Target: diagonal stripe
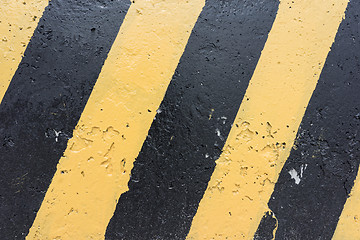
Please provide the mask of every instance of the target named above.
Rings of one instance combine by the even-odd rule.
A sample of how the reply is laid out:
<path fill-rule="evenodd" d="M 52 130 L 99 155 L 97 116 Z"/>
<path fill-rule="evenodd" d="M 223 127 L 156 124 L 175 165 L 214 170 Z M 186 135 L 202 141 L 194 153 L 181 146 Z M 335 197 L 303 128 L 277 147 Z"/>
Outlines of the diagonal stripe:
<path fill-rule="evenodd" d="M 129 239 L 133 240 L 154 239 L 185 239 L 200 200 L 213 171 L 216 160 L 219 156 L 255 67 L 272 25 L 278 6 L 277 0 L 232 0 L 228 1 L 208 0 L 193 30 L 185 50 L 150 129 L 146 140 L 134 164 L 129 183 L 129 191 L 121 195 L 120 199 L 106 232 L 106 239 Z"/>
<path fill-rule="evenodd" d="M 234 124 L 220 158 L 216 162 L 216 167 L 192 224 L 188 239 L 252 239 L 263 214 L 267 209 L 267 203 L 273 189 L 279 173 L 290 152 L 296 133 L 309 100 L 315 87 L 325 60 L 345 11 L 347 0 L 339 0 L 293 1 L 281 1 L 275 21 L 240 108 Z"/>
<path fill-rule="evenodd" d="M 276 233 L 276 239 L 330 239 L 333 235 L 342 210 L 353 185 L 358 169 L 360 154 L 360 137 L 359 133 L 360 121 L 359 107 L 360 103 L 359 93 L 360 89 L 360 65 L 359 60 L 360 46 L 359 42 L 360 36 L 359 28 L 360 24 L 359 14 L 360 8 L 360 2 L 355 0 L 349 2 L 344 19 L 340 25 L 335 41 L 328 56 L 317 86 L 314 92 L 301 125 L 294 147 L 282 170 L 269 203 L 269 207 L 279 221 Z M 340 239 L 360 239 L 356 232 L 352 232 L 353 226 L 349 225 L 348 236 Z M 344 217 L 349 210 L 345 210 Z M 350 210 L 356 212 L 357 208 Z"/>
<path fill-rule="evenodd" d="M 30 39 L 46 6 L 48 5 L 48 0 L 25 1 L 21 0 L 2 0 L 0 7 L 0 55 L 1 53 L 0 62 L 0 103 L 20 62 L 21 58 Z"/>
<path fill-rule="evenodd" d="M 346 201 L 346 203 L 339 219 L 339 221 L 332 239 L 334 240 L 355 239 L 360 239 L 360 220 L 359 222 L 360 214 L 360 175 L 360 171 L 358 171 L 358 174 L 354 184 L 353 188 L 349 197 Z"/>
<path fill-rule="evenodd" d="M 25 52 L 22 60 L 7 90 L 0 107 L 0 235 L 0 239 L 24 239 L 35 217 L 55 172 L 58 161 L 63 153 L 82 112 L 99 74 L 108 52 L 118 32 L 123 19 L 130 4 L 127 0 L 101 1 L 85 0 L 51 0 L 43 15 Z"/>
<path fill-rule="evenodd" d="M 346 201 L 346 203 L 342 212 L 339 219 L 334 235 L 332 239 L 335 240 L 360 239 L 360 220 L 359 222 L 360 215 L 360 170 L 359 170 L 353 187 L 351 193 Z"/>
<path fill-rule="evenodd" d="M 89 100 L 59 165 L 33 226 L 27 239 L 57 239 L 103 239 L 107 225 L 114 211 L 120 194 L 128 190 L 127 185 L 133 163 L 141 148 L 151 124 L 187 42 L 191 31 L 205 3 L 204 0 L 189 1 L 169 0 L 165 1 L 159 0 L 153 1 L 137 0 L 130 8 Z"/>

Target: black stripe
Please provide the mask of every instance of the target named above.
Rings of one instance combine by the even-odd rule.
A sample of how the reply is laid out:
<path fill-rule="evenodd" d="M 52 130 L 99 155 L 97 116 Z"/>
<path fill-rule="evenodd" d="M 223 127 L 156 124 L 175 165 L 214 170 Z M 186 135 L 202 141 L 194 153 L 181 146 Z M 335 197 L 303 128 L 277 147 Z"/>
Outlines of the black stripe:
<path fill-rule="evenodd" d="M 274 238 L 274 231 L 277 226 L 277 221 L 274 217 L 274 214 L 270 211 L 269 211 L 265 213 L 259 225 L 258 231 L 255 234 L 253 240 L 273 240 Z M 259 230 L 260 228 L 261 230 L 260 232 Z"/>
<path fill-rule="evenodd" d="M 360 21 L 359 15 L 360 7 L 360 1 L 351 1 L 346 12 L 346 17 L 340 25 L 335 41 L 328 56 L 327 60 L 299 130 L 295 146 L 292 150 L 289 158 L 283 168 L 269 203 L 270 208 L 278 220 L 278 228 L 276 234 L 276 239 L 331 239 L 336 227 L 337 223 L 345 202 L 351 190 L 357 173 L 360 156 L 360 108 Z M 303 176 L 298 186 L 290 176 L 289 171 L 295 169 L 299 174 L 303 168 Z M 259 227 L 258 232 L 270 231 L 266 224 Z"/>
<path fill-rule="evenodd" d="M 232 0 L 228 1 L 208 0 L 193 30 L 186 48 L 163 100 L 140 153 L 134 164 L 129 185 L 130 190 L 121 196 L 114 215 L 107 229 L 106 239 L 172 239 L 184 239 L 188 233 L 191 223 L 215 166 L 215 161 L 219 156 L 237 112 L 274 20 L 279 4 L 277 0 L 264 1 L 260 0 Z"/>
<path fill-rule="evenodd" d="M 0 239 L 24 239 L 33 221 L 55 172 L 57 163 L 66 148 L 68 139 L 72 137 L 72 131 L 77 123 L 99 74 L 105 59 L 116 36 L 131 1 L 123 0 L 106 1 L 102 0 L 52 0 L 43 15 L 25 53 L 0 106 Z"/>

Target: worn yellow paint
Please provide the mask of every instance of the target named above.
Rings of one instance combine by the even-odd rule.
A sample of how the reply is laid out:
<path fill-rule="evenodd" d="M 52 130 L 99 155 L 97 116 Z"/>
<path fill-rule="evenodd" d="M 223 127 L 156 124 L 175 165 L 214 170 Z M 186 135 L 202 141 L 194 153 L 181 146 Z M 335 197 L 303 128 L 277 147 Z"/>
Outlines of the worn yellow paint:
<path fill-rule="evenodd" d="M 194 219 L 187 240 L 207 239 L 252 239 L 263 215 L 268 209 L 267 204 L 284 163 L 288 157 L 295 138 L 296 133 L 318 79 L 340 23 L 344 15 L 348 0 L 282 0 L 276 18 L 234 123 L 220 157 L 216 162 L 216 167 Z"/>
<path fill-rule="evenodd" d="M 17 68 L 20 62 L 29 41 L 45 8 L 48 4 L 49 0 L 2 0 L 0 6 L 0 73 L 0 103 L 4 95 Z"/>
<path fill-rule="evenodd" d="M 358 174 L 353 187 L 350 195 L 345 204 L 333 237 L 332 240 L 345 240 L 360 239 L 360 168 Z"/>
<path fill-rule="evenodd" d="M 26 239 L 60 239 L 64 240 L 103 239 L 107 225 L 114 212 L 120 194 L 128 190 L 127 184 L 133 163 L 139 152 L 162 99 L 185 47 L 193 27 L 205 3 L 205 0 L 150 0 L 137 0 L 130 7 L 88 102 L 66 150 L 57 167 L 57 171 L 47 192 L 41 207 Z"/>

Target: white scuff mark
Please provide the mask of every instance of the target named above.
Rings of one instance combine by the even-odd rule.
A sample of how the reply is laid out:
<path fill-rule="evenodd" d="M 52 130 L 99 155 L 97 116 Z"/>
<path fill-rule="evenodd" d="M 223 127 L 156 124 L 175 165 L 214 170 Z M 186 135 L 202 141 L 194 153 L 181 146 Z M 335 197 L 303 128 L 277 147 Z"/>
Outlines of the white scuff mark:
<path fill-rule="evenodd" d="M 215 131 L 218 137 L 221 137 L 221 134 L 219 129 L 216 129 Z"/>
<path fill-rule="evenodd" d="M 160 114 L 162 111 L 160 108 L 156 110 L 157 114 Z"/>
<path fill-rule="evenodd" d="M 54 128 L 53 130 L 55 134 L 55 141 L 58 142 L 58 138 L 62 132 L 60 131 L 56 131 Z"/>
<path fill-rule="evenodd" d="M 209 156 L 209 154 L 207 152 L 205 155 L 205 158 L 208 158 Z"/>
<path fill-rule="evenodd" d="M 222 118 L 221 116 L 222 123 L 225 124 L 227 119 L 227 117 L 223 116 Z"/>
<path fill-rule="evenodd" d="M 298 184 L 300 183 L 301 179 L 303 176 L 303 174 L 307 167 L 307 164 L 302 164 L 300 167 L 300 174 L 298 174 L 298 173 L 294 168 L 289 171 L 288 173 L 290 174 L 292 180 L 293 178 L 295 182 L 295 184 L 299 185 Z"/>
<path fill-rule="evenodd" d="M 221 133 L 219 129 L 217 128 L 215 131 L 215 132 L 219 138 L 223 141 L 224 139 L 221 135 Z"/>
<path fill-rule="evenodd" d="M 296 170 L 294 169 L 291 170 L 287 173 L 289 173 L 291 177 L 291 179 L 294 179 L 295 180 L 295 184 L 299 184 L 301 180 Z"/>
<path fill-rule="evenodd" d="M 303 173 L 306 169 L 307 168 L 307 164 L 303 164 L 302 166 L 301 164 L 300 171 L 300 177 L 302 178 L 303 177 Z"/>

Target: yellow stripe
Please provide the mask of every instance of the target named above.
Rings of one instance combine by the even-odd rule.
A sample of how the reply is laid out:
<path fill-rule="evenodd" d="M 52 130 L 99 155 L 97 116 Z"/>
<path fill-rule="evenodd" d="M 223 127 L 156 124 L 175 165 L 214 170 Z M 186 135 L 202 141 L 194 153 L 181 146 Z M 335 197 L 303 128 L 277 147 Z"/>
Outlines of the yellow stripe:
<path fill-rule="evenodd" d="M 283 0 L 280 4 L 278 12 L 273 26 L 232 128 L 222 154 L 216 163 L 216 167 L 192 224 L 190 232 L 187 239 L 252 239 L 264 212 L 268 210 L 267 203 L 285 161 L 288 157 L 295 138 L 296 133 L 318 79 L 325 60 L 344 14 L 348 0 L 303 0 L 299 1 Z"/>
<path fill-rule="evenodd" d="M 114 43 L 90 98 L 65 152 L 58 165 L 57 170 L 33 225 L 26 239 L 60 239 L 64 240 L 103 239 L 107 225 L 114 212 L 119 195 L 128 190 L 127 184 L 134 160 L 137 156 L 146 137 L 148 131 L 187 42 L 193 27 L 205 3 L 205 0 L 193 0 L 189 1 L 181 0 L 137 0 L 130 7 L 119 33 Z"/>
<path fill-rule="evenodd" d="M 21 60 L 27 45 L 32 35 L 45 8 L 48 4 L 49 0 L 2 0 L 0 6 L 0 73 L 0 103 L 4 95 L 17 68 Z"/>
<path fill-rule="evenodd" d="M 351 240 L 360 239 L 360 168 L 358 174 L 353 187 L 350 195 L 347 200 L 341 215 L 336 229 L 334 235 L 332 239 L 335 240 Z"/>

